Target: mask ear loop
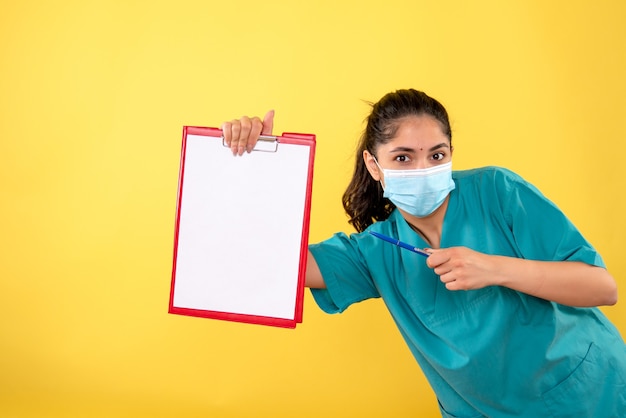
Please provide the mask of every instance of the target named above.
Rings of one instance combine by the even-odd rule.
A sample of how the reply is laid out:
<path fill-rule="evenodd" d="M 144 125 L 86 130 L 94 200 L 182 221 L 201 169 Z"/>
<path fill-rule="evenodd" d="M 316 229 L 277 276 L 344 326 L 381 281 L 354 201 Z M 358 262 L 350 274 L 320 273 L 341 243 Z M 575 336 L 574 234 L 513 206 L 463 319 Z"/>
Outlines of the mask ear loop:
<path fill-rule="evenodd" d="M 380 179 L 378 182 L 384 193 L 384 190 L 385 188 L 383 183 L 382 180 L 384 176 L 384 170 L 379 164 L 374 154 L 370 153 L 372 156 L 381 173 Z"/>

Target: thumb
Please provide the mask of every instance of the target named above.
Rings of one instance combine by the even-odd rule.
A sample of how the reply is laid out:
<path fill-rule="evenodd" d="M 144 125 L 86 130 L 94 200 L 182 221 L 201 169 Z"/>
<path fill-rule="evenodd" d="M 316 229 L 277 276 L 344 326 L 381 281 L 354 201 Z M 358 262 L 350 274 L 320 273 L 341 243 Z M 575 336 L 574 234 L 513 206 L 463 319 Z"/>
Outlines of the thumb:
<path fill-rule="evenodd" d="M 431 255 L 426 259 L 426 263 L 429 268 L 433 268 L 437 267 L 440 263 L 436 261 L 437 257 L 431 257 L 441 251 L 441 249 L 437 249 L 429 248 L 427 247 L 422 249 Z"/>
<path fill-rule="evenodd" d="M 263 127 L 261 133 L 261 134 L 266 135 L 271 135 L 273 130 L 274 110 L 269 110 L 263 119 Z"/>

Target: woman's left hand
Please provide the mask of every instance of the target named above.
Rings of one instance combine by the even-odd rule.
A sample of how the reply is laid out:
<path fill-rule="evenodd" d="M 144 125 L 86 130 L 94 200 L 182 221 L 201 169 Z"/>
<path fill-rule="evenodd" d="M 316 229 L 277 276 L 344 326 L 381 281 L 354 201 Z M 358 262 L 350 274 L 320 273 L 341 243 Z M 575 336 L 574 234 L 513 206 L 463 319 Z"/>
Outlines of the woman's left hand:
<path fill-rule="evenodd" d="M 429 249 L 430 255 L 427 260 L 427 264 L 440 278 L 448 290 L 471 290 L 478 289 L 495 284 L 495 270 L 492 256 L 474 251 L 466 247 L 452 247 L 441 249 Z"/>

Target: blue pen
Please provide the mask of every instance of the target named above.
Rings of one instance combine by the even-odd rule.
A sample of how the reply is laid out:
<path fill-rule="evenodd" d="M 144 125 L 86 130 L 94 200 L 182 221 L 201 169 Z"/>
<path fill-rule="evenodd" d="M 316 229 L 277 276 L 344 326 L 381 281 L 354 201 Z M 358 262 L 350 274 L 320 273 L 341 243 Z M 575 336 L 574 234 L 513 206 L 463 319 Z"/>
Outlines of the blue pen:
<path fill-rule="evenodd" d="M 373 231 L 369 231 L 370 234 L 378 238 L 395 245 L 421 255 L 428 258 L 430 254 L 424 250 L 413 246 L 409 244 L 402 242 L 401 241 Z"/>

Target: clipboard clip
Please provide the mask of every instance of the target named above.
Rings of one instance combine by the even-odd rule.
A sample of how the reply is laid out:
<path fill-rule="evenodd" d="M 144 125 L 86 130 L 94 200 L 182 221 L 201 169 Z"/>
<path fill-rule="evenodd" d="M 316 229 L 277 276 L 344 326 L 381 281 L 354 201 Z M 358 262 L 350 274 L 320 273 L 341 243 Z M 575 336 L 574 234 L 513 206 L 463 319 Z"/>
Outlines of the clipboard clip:
<path fill-rule="evenodd" d="M 277 152 L 279 141 L 279 136 L 264 135 L 260 135 L 256 144 L 253 151 L 270 152 Z M 222 144 L 224 147 L 228 147 L 225 142 L 224 136 L 222 134 Z"/>

